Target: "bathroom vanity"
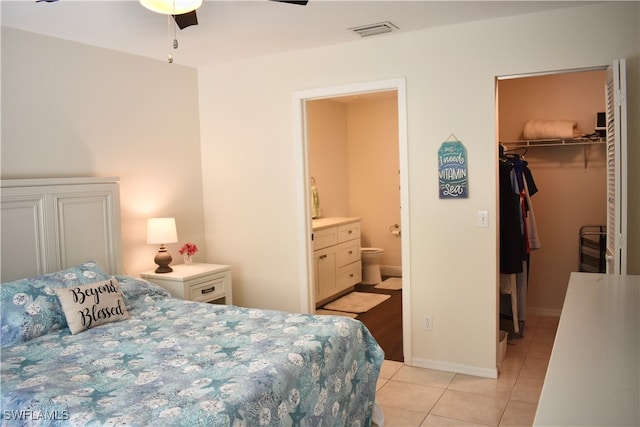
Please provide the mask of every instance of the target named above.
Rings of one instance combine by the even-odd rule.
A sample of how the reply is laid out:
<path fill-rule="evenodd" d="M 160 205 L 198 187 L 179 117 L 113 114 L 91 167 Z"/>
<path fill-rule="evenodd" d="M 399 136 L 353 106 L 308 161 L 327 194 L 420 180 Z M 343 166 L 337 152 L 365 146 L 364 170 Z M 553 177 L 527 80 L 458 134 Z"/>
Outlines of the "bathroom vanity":
<path fill-rule="evenodd" d="M 314 285 L 316 306 L 320 306 L 348 290 L 361 281 L 362 275 L 362 268 L 360 250 L 361 243 L 360 218 L 331 217 L 314 219 L 312 225 L 313 235 L 314 265 Z"/>

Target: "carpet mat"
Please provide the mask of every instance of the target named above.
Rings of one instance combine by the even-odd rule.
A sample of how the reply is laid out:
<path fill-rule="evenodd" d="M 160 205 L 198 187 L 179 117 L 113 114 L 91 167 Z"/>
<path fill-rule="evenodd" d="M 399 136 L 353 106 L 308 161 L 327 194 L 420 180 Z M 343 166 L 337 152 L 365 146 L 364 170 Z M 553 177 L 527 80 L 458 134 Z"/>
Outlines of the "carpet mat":
<path fill-rule="evenodd" d="M 375 286 L 375 288 L 380 289 L 394 290 L 398 290 L 402 289 L 402 278 L 400 277 L 391 277 L 386 279 L 379 284 Z"/>
<path fill-rule="evenodd" d="M 324 315 L 332 315 L 343 316 L 352 318 L 356 318 L 358 314 L 352 313 L 321 309 L 317 309 L 315 314 Z"/>
<path fill-rule="evenodd" d="M 356 313 L 363 313 L 369 310 L 390 298 L 390 295 L 376 293 L 356 292 L 352 292 L 340 298 L 325 305 L 323 308 L 329 310 Z"/>

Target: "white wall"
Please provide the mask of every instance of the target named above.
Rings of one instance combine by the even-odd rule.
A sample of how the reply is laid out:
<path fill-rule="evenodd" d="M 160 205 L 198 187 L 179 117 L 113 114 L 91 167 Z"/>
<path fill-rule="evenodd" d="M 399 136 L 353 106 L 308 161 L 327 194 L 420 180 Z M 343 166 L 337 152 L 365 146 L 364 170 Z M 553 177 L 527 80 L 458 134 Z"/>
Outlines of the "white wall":
<path fill-rule="evenodd" d="M 562 309 L 571 271 L 579 271 L 579 241 L 580 227 L 586 225 L 606 225 L 606 147 L 601 145 L 588 148 L 586 154 L 582 147 L 561 147 L 560 151 L 551 147 L 546 147 L 531 149 L 526 157 L 535 180 L 536 185 L 540 190 L 532 199 L 542 248 L 532 251 L 531 257 L 528 298 L 529 313 L 559 313 Z"/>
<path fill-rule="evenodd" d="M 121 188 L 123 264 L 127 273 L 134 275 L 156 267 L 152 261 L 158 246 L 146 244 L 146 218 L 153 216 L 175 216 L 180 242 L 193 241 L 200 245 L 202 251 L 195 259 L 206 259 L 202 197 L 197 70 L 176 65 L 2 27 L 2 120 L 1 179 L 94 176 L 120 176 Z M 177 263 L 182 262 L 177 251 L 179 244 L 167 246 Z"/>
<path fill-rule="evenodd" d="M 307 102 L 306 109 L 309 174 L 314 179 L 319 195 L 322 217 L 349 217 L 349 168 L 347 146 L 347 132 L 348 124 L 347 107 L 345 103 L 328 100 L 315 100 Z"/>
<path fill-rule="evenodd" d="M 495 105 L 495 77 L 501 75 L 602 65 L 617 57 L 628 57 L 631 113 L 638 110 L 639 3 L 610 3 L 360 40 L 352 43 L 254 59 L 199 70 L 204 199 L 207 243 L 211 259 L 234 265 L 234 295 L 239 304 L 289 310 L 299 309 L 298 207 L 296 173 L 302 160 L 296 155 L 292 94 L 299 90 L 404 77 L 407 83 L 411 235 L 411 317 L 412 359 L 406 361 L 411 364 L 487 374 L 494 370 L 496 333 L 497 199 Z M 453 132 L 467 147 L 469 163 L 469 199 L 446 201 L 438 200 L 436 152 L 439 146 Z M 476 228 L 476 210 L 485 209 L 490 213 L 490 228 Z M 432 314 L 435 329 L 427 334 L 421 329 L 423 315 Z M 638 125 L 630 124 L 629 138 L 638 141 Z M 638 158 L 638 148 L 633 148 L 629 158 Z M 636 195 L 633 208 L 638 213 Z"/>
<path fill-rule="evenodd" d="M 315 178 L 324 217 L 361 217 L 362 247 L 384 247 L 381 263 L 383 267 L 392 266 L 396 272 L 401 265 L 401 239 L 391 234 L 390 227 L 400 223 L 400 192 L 397 96 L 395 92 L 368 96 L 362 95 L 351 101 L 337 101 L 333 98 L 308 101 L 306 105 L 309 174 Z"/>
<path fill-rule="evenodd" d="M 394 91 L 386 98 L 370 100 L 366 102 L 355 102 L 349 105 L 348 112 L 349 129 L 348 134 L 349 159 L 350 215 L 362 218 L 361 226 L 363 247 L 380 247 L 385 250 L 380 259 L 383 275 L 402 267 L 401 252 L 401 239 L 391 234 L 390 228 L 395 224 L 401 224 L 400 180 L 399 167 L 398 99 Z"/>

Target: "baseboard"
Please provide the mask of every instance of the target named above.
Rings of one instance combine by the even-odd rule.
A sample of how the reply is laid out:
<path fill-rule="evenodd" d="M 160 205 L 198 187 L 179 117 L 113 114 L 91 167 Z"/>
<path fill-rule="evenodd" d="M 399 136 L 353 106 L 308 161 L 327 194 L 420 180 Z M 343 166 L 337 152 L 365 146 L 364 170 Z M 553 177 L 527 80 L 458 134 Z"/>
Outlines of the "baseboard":
<path fill-rule="evenodd" d="M 540 316 L 557 317 L 559 318 L 561 314 L 561 309 L 555 309 L 536 307 L 527 307 L 527 313 L 533 315 Z"/>
<path fill-rule="evenodd" d="M 402 277 L 402 266 L 397 266 L 381 265 L 380 267 L 381 275 L 385 276 L 394 277 Z"/>
<path fill-rule="evenodd" d="M 417 358 L 412 358 L 410 365 L 406 360 L 405 363 L 411 366 L 449 372 L 457 373 L 485 378 L 498 379 L 498 368 L 483 368 L 472 366 L 464 365 L 441 361 Z"/>

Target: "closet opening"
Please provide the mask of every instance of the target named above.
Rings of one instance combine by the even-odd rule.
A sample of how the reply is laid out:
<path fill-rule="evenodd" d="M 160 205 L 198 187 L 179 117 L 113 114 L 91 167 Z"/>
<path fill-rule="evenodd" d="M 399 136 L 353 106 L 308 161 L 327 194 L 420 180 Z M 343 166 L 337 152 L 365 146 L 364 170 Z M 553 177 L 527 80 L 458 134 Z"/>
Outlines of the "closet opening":
<path fill-rule="evenodd" d="M 559 317 L 571 272 L 578 271 L 605 272 L 603 266 L 608 216 L 607 194 L 608 184 L 607 131 L 601 120 L 607 111 L 607 66 L 584 69 L 500 77 L 496 81 L 497 127 L 500 156 L 498 160 L 500 171 L 500 266 L 500 328 L 508 330 L 510 339 L 526 336 L 527 320 L 542 316 Z"/>

